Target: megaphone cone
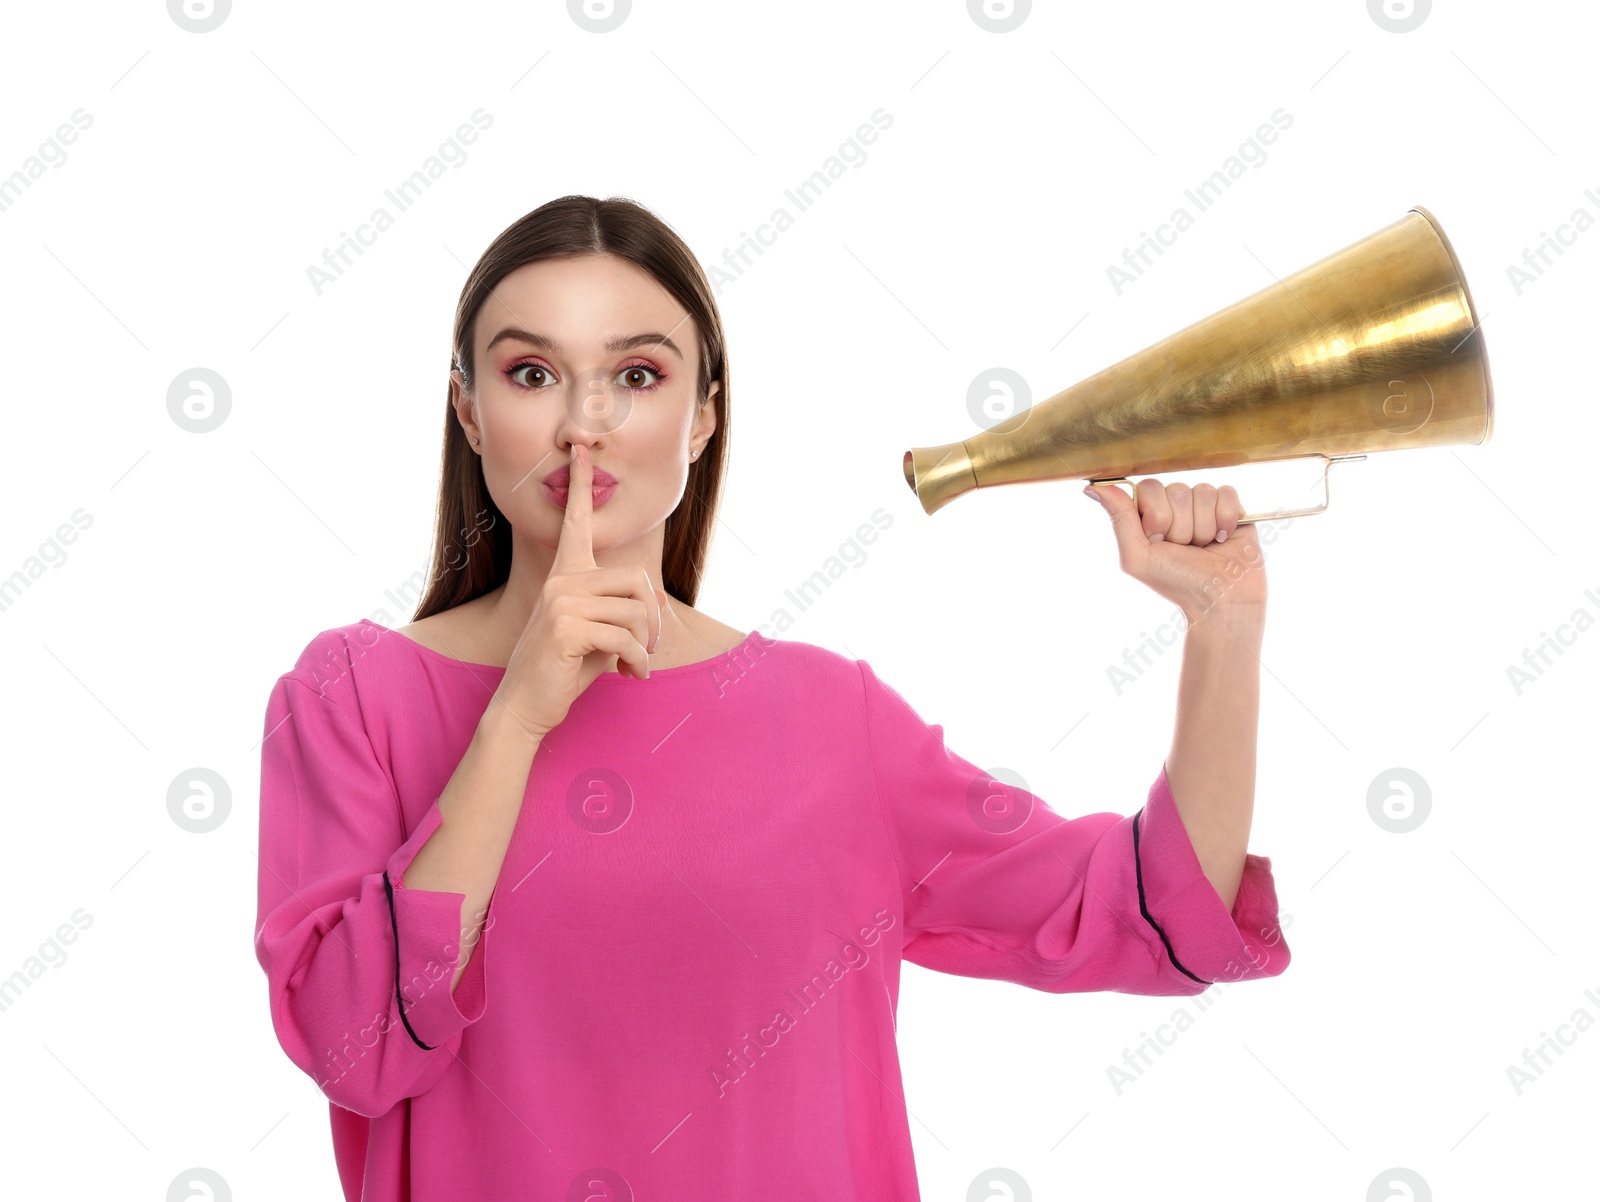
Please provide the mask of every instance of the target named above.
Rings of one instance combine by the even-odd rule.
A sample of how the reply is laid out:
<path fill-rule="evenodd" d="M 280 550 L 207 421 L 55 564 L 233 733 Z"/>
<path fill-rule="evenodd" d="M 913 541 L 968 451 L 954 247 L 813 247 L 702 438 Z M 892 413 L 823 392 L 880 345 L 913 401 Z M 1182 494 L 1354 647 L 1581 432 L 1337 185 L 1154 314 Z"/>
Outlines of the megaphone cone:
<path fill-rule="evenodd" d="M 1430 213 L 1418 206 L 1398 221 L 963 441 L 905 452 L 904 476 L 929 515 L 972 489 L 1051 479 L 1126 480 L 1130 475 L 1203 469 L 1312 456 L 1328 460 L 1361 459 L 1369 452 L 1486 442 L 1492 432 L 1492 389 L 1480 324 L 1453 248 Z M 1242 523 L 1319 512 L 1321 507 L 1244 515 Z"/>

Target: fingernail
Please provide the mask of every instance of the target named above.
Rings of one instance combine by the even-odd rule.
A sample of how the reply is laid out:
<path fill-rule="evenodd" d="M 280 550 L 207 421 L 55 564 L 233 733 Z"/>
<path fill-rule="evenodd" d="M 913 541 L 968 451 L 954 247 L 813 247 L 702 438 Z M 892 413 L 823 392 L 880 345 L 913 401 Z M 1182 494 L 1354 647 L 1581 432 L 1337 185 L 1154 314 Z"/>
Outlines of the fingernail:
<path fill-rule="evenodd" d="M 1220 543 L 1225 542 L 1228 536 L 1228 532 L 1225 530 L 1220 530 L 1216 536 L 1216 542 Z"/>
<path fill-rule="evenodd" d="M 1154 543 L 1164 541 L 1164 534 L 1160 533 L 1157 533 L 1150 536 L 1149 542 Z"/>
<path fill-rule="evenodd" d="M 1093 499 L 1103 507 L 1105 503 L 1100 496 L 1098 491 L 1091 486 L 1086 486 L 1083 491 L 1085 495 Z"/>

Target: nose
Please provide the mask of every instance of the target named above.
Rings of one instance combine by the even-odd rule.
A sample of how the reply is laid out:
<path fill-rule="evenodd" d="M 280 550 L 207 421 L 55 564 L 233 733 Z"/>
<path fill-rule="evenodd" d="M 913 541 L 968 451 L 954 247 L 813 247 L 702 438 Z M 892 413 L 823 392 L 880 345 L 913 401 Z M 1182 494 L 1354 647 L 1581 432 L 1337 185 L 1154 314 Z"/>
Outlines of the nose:
<path fill-rule="evenodd" d="M 596 372 L 576 375 L 567 391 L 565 411 L 560 436 L 569 446 L 572 441 L 580 441 L 592 447 L 596 439 L 604 438 L 619 428 L 627 419 L 631 412 L 633 397 L 630 391 L 605 379 Z"/>

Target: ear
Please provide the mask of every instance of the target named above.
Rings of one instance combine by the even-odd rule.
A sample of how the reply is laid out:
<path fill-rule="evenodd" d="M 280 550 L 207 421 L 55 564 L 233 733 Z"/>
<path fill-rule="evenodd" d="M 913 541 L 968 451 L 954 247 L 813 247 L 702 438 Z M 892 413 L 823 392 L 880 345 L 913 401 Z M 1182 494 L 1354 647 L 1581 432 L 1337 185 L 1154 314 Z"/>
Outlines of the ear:
<path fill-rule="evenodd" d="M 701 440 L 701 445 L 708 441 L 716 431 L 718 423 L 716 406 L 713 402 L 721 388 L 721 381 L 713 381 L 707 390 L 706 399 L 697 408 L 694 437 Z"/>
<path fill-rule="evenodd" d="M 450 372 L 451 392 L 451 403 L 458 421 L 464 429 L 470 445 L 473 439 L 481 439 L 481 432 L 476 421 L 476 399 L 466 387 L 464 379 L 458 369 Z"/>

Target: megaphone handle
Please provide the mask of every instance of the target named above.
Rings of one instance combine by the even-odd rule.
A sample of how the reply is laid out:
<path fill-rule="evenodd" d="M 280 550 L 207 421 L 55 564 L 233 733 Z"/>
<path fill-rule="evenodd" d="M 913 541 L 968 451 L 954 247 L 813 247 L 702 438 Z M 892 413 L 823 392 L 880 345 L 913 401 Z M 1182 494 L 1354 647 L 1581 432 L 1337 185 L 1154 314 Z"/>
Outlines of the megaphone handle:
<path fill-rule="evenodd" d="M 1320 454 L 1315 455 L 1325 460 L 1321 481 L 1324 494 L 1323 502 L 1317 506 L 1301 509 L 1290 509 L 1243 515 L 1238 520 L 1238 524 L 1249 524 L 1267 520 L 1311 515 L 1323 512 L 1328 508 L 1329 500 L 1328 472 L 1333 462 L 1362 460 L 1366 458 L 1365 454 L 1329 456 Z M 1126 483 L 1136 497 L 1136 483 L 1125 476 L 1110 478 L 1092 478 L 1090 484 L 1109 483 Z"/>

